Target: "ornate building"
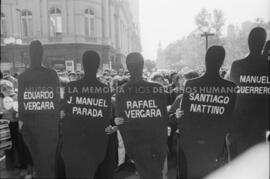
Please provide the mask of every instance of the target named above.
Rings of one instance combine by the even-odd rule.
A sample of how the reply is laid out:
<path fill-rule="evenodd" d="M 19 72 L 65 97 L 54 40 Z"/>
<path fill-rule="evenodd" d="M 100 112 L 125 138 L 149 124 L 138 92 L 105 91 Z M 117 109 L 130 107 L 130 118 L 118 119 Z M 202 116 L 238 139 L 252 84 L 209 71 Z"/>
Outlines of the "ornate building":
<path fill-rule="evenodd" d="M 44 46 L 44 65 L 56 68 L 60 68 L 64 65 L 66 61 L 73 61 L 75 66 L 80 66 L 82 55 L 86 50 L 94 50 L 98 52 L 102 60 L 100 65 L 117 69 L 121 67 L 127 54 L 134 51 L 141 51 L 139 24 L 138 0 L 1 0 L 1 63 L 10 62 L 12 67 L 18 69 L 23 68 L 29 64 L 29 57 L 28 46 L 31 41 L 36 39 L 41 41 Z"/>

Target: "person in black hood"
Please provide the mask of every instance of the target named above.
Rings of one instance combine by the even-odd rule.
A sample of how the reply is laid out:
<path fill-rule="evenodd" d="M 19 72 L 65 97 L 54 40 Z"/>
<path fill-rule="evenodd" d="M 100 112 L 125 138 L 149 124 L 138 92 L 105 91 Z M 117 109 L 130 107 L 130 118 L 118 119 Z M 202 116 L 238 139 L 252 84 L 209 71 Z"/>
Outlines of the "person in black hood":
<path fill-rule="evenodd" d="M 234 122 L 233 137 L 235 142 L 237 153 L 240 154 L 249 148 L 256 144 L 260 142 L 265 141 L 265 133 L 269 128 L 269 100 L 270 90 L 269 61 L 262 53 L 266 40 L 266 32 L 264 28 L 260 27 L 254 27 L 251 31 L 248 37 L 249 54 L 243 59 L 234 61 L 232 65 L 231 70 L 230 78 L 239 88 L 237 96 L 236 107 L 234 115 Z"/>
<path fill-rule="evenodd" d="M 103 161 L 105 156 L 108 142 L 108 136 L 105 132 L 105 128 L 110 125 L 110 122 L 112 118 L 111 103 L 111 95 L 109 87 L 97 80 L 96 76 L 100 62 L 100 58 L 96 51 L 86 51 L 83 55 L 83 66 L 85 74 L 82 79 L 68 83 L 65 92 L 65 99 L 66 103 L 64 109 L 66 115 L 63 121 L 63 146 L 62 150 L 66 171 L 66 178 L 93 178 L 98 165 Z"/>
<path fill-rule="evenodd" d="M 23 73 L 18 78 L 18 92 L 19 114 L 19 120 L 23 121 L 22 132 L 23 138 L 31 154 L 37 178 L 55 178 L 55 165 L 56 151 L 58 140 L 58 131 L 59 113 L 60 103 L 59 80 L 57 75 L 54 70 L 43 67 L 42 64 L 43 48 L 41 42 L 36 40 L 31 42 L 29 49 L 30 53 L 30 68 Z M 39 94 L 50 94 L 49 98 Z"/>
<path fill-rule="evenodd" d="M 130 53 L 127 57 L 126 62 L 128 70 L 130 74 L 130 81 L 121 86 L 123 92 L 116 94 L 116 116 L 123 118 L 125 122 L 119 126 L 120 132 L 123 139 L 127 154 L 135 163 L 136 168 L 142 178 L 147 179 L 153 178 L 158 179 L 162 179 L 162 171 L 167 151 L 167 122 L 168 118 L 166 106 L 167 106 L 165 93 L 162 86 L 156 83 L 151 83 L 143 80 L 143 72 L 144 60 L 141 54 L 137 53 Z M 144 104 L 145 106 L 138 105 L 136 104 Z"/>
<path fill-rule="evenodd" d="M 235 84 L 220 77 L 219 71 L 223 63 L 225 56 L 225 51 L 223 47 L 219 46 L 212 46 L 207 51 L 205 59 L 206 73 L 200 77 L 190 80 L 186 82 L 181 108 L 184 114 L 178 122 L 178 127 L 180 130 L 180 144 L 186 157 L 186 163 L 180 163 L 180 165 L 186 165 L 187 172 L 185 171 L 179 171 L 189 175 L 181 178 L 202 178 L 214 170 L 220 165 L 219 161 L 219 157 L 223 150 L 224 139 L 230 128 L 232 120 L 232 115 L 235 103 L 235 99 L 236 95 L 234 91 Z"/>

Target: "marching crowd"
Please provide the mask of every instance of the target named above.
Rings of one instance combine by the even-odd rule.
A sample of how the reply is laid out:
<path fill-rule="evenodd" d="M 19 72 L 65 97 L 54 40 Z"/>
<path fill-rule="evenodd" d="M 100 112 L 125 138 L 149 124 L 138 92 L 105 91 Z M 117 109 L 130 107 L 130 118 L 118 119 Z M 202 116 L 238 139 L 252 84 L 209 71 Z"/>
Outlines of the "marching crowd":
<path fill-rule="evenodd" d="M 22 123 L 18 117 L 18 107 L 14 108 L 12 103 L 10 110 L 6 110 L 3 104 L 3 99 L 6 95 L 12 98 L 16 105 L 17 101 L 18 83 L 17 74 L 11 75 L 9 71 L 6 72 L 2 73 L 1 82 L 1 118 L 10 121 L 8 122 L 10 130 L 12 145 L 5 146 L 6 150 L 5 151 L 3 146 L 1 153 L 1 157 L 5 156 L 5 164 L 8 171 L 19 169 L 20 171 L 20 176 L 24 176 L 31 177 L 33 173 L 33 162 L 29 151 L 23 140 L 22 136 L 20 132 Z M 190 69 L 186 69 L 179 72 L 173 71 L 152 72 L 154 73 L 146 72 L 144 74 L 144 79 L 148 81 L 159 83 L 167 89 L 168 101 L 169 107 L 171 104 L 171 119 L 175 119 L 175 113 L 177 106 L 176 104 L 179 104 L 179 95 L 183 93 L 184 82 L 193 78 L 199 77 L 202 72 Z M 116 161 L 111 161 L 115 164 L 112 166 L 112 171 L 119 171 L 130 164 L 133 168 L 133 161 L 126 156 L 124 145 L 121 135 L 116 126 L 112 126 L 112 128 L 108 128 L 107 133 L 112 134 L 116 132 L 113 137 L 114 143 L 112 140 L 112 148 L 116 149 L 112 154 Z M 127 82 L 130 77 L 128 71 L 121 70 L 117 72 L 117 71 L 107 69 L 98 73 L 98 79 L 105 84 L 109 85 L 114 93 L 118 87 Z M 172 121 L 168 126 L 168 154 L 172 160 L 171 165 L 175 165 L 176 160 L 172 158 L 176 156 L 176 138 L 175 134 L 176 128 L 176 120 L 171 120 Z M 79 80 L 83 77 L 83 72 L 68 72 L 67 71 L 58 73 L 61 89 L 62 100 L 64 96 L 64 88 L 69 82 Z M 227 71 L 223 70 L 220 75 L 225 75 Z M 114 94 L 111 98 L 115 98 Z"/>
<path fill-rule="evenodd" d="M 127 58 L 127 70 L 116 71 L 107 69 L 100 72 L 92 66 L 99 65 L 99 57 L 93 52 L 85 53 L 83 57 L 84 72 L 68 72 L 56 73 L 60 83 L 59 108 L 55 109 L 58 115 L 59 122 L 54 123 L 57 128 L 46 129 L 47 122 L 38 123 L 31 120 L 21 118 L 27 116 L 18 114 L 22 107 L 18 104 L 21 82 L 28 83 L 27 79 L 22 80 L 21 75 L 12 75 L 8 72 L 1 72 L 0 88 L 1 92 L 0 110 L 1 114 L 1 157 L 5 157 L 6 170 L 19 169 L 21 177 L 51 177 L 38 168 L 47 168 L 49 164 L 43 157 L 53 157 L 55 163 L 54 174 L 55 178 L 80 178 L 69 171 L 79 170 L 75 158 L 81 155 L 83 160 L 88 157 L 82 148 L 84 144 L 69 151 L 68 147 L 79 144 L 79 137 L 70 136 L 72 132 L 73 128 L 67 125 L 70 119 L 69 108 L 69 101 L 73 96 L 67 94 L 70 87 L 77 87 L 86 79 L 92 82 L 96 79 L 111 88 L 110 98 L 112 109 L 110 123 L 102 131 L 107 134 L 108 139 L 102 160 L 94 170 L 92 178 L 110 178 L 127 165 L 132 165 L 142 178 L 152 178 L 157 168 L 161 171 L 154 178 L 166 178 L 169 167 L 177 167 L 177 178 L 190 178 L 193 173 L 200 178 L 205 176 L 226 163 L 257 143 L 262 142 L 262 138 L 252 134 L 248 135 L 246 140 L 251 142 L 242 146 L 238 143 L 242 136 L 232 137 L 230 131 L 245 130 L 244 126 L 260 123 L 259 119 L 256 123 L 246 124 L 244 120 L 238 124 L 231 122 L 234 126 L 227 130 L 220 142 L 225 145 L 221 147 L 221 156 L 215 153 L 217 166 L 207 168 L 208 163 L 200 164 L 194 164 L 197 168 L 204 164 L 207 171 L 200 171 L 191 167 L 186 163 L 201 163 L 197 161 L 189 162 L 194 159 L 190 155 L 197 157 L 204 154 L 204 147 L 199 155 L 195 149 L 186 148 L 187 144 L 180 141 L 186 139 L 190 140 L 195 139 L 189 136 L 180 137 L 185 130 L 196 131 L 189 126 L 178 121 L 190 119 L 194 116 L 188 116 L 185 108 L 180 106 L 187 104 L 186 87 L 196 86 L 194 78 L 202 81 L 197 80 L 200 85 L 211 84 L 211 80 L 217 83 L 223 80 L 215 81 L 214 75 L 220 76 L 225 81 L 233 81 L 234 75 L 232 69 L 236 73 L 246 66 L 238 67 L 234 63 L 231 69 L 221 69 L 225 54 L 223 47 L 219 46 L 213 46 L 208 49 L 206 56 L 206 70 L 201 71 L 185 68 L 179 72 L 175 71 L 151 72 L 142 71 L 140 65 L 144 61 L 139 53 L 131 53 Z M 161 159 L 162 167 L 154 166 L 157 164 L 149 162 L 150 167 L 147 167 L 148 147 L 132 149 L 128 146 L 130 141 L 125 135 L 125 129 L 120 128 L 126 123 L 125 117 L 119 116 L 119 102 L 124 96 L 119 95 L 117 90 L 126 84 L 133 85 L 132 81 L 138 82 L 137 77 L 141 80 L 157 84 L 163 87 L 164 100 L 162 105 L 166 106 L 166 112 L 162 113 L 162 119 L 166 120 L 166 155 Z M 269 50 L 269 41 L 265 42 L 266 38 L 265 30 L 261 28 L 256 28 L 251 31 L 249 38 L 250 58 L 254 58 L 256 61 L 263 60 L 267 61 Z M 31 58 L 39 58 L 41 64 L 42 50 L 38 53 L 42 46 L 38 41 L 33 41 L 30 46 Z M 55 155 L 46 155 L 38 154 L 53 149 L 48 147 L 50 140 L 45 139 L 47 135 L 51 137 L 52 133 L 58 133 L 53 138 L 57 138 Z M 269 118 L 258 114 L 254 108 L 256 118 L 263 120 L 263 126 Z M 89 147 L 97 145 L 102 138 L 96 138 L 99 136 L 93 136 L 88 139 L 95 141 Z M 35 143 L 42 143 L 37 146 L 46 147 L 42 150 L 32 149 Z M 207 139 L 199 139 L 197 145 L 199 149 Z M 88 149 L 95 155 L 104 149 Z M 256 128 L 264 132 L 268 129 L 268 125 Z M 48 76 L 54 84 L 53 74 L 47 70 Z M 43 139 L 34 137 L 40 133 L 46 133 Z M 82 136 L 89 134 L 82 128 L 73 130 L 82 130 Z M 199 132 L 205 126 L 201 123 L 199 127 L 195 129 Z M 149 149 L 154 151 L 148 155 L 156 155 L 156 149 Z M 218 134 L 213 133 L 206 136 L 210 138 Z M 30 127 L 23 129 L 28 132 L 21 131 L 24 125 Z M 37 165 L 38 160 L 47 162 Z M 39 114 L 35 117 L 41 119 L 43 114 Z M 253 69 L 261 70 L 253 64 Z M 144 126 L 150 130 L 155 130 L 148 126 Z M 30 131 L 36 127 L 39 131 Z M 232 102 L 239 97 L 232 97 Z M 73 138 L 76 142 L 67 141 Z M 74 156 L 68 157 L 72 151 Z M 209 160 L 200 159 L 205 163 Z M 91 59 L 98 59 L 96 63 Z M 232 104 L 233 108 L 239 104 Z M 82 175 L 81 179 L 89 175 Z M 219 125 L 210 123 L 206 125 Z M 144 161 L 139 157 L 145 157 Z M 73 123 L 75 129 L 77 124 Z M 241 129 L 237 128 L 241 124 Z M 69 130 L 70 135 L 66 135 Z M 212 147 L 207 145 L 207 149 Z M 152 106 L 157 105 L 153 102 Z M 27 132 L 29 136 L 25 137 Z M 133 60 L 132 64 L 129 59 Z M 252 75 L 256 75 L 254 71 Z M 84 161 L 80 161 L 83 165 Z"/>

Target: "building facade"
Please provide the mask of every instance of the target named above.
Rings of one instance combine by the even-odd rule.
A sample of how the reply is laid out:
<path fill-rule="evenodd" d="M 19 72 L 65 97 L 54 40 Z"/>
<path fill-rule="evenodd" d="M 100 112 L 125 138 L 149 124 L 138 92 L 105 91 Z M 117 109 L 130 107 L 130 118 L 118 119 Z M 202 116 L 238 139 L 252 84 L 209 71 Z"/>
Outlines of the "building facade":
<path fill-rule="evenodd" d="M 76 66 L 81 63 L 83 53 L 87 50 L 94 50 L 98 52 L 101 58 L 101 67 L 104 66 L 116 69 L 121 67 L 127 54 L 135 51 L 139 52 L 141 51 L 138 0 L 1 0 L 1 63 L 10 62 L 12 67 L 18 69 L 23 68 L 29 65 L 29 52 L 28 45 L 33 40 L 40 40 L 44 47 L 44 52 L 43 61 L 45 66 L 59 68 L 67 61 L 73 61 Z"/>

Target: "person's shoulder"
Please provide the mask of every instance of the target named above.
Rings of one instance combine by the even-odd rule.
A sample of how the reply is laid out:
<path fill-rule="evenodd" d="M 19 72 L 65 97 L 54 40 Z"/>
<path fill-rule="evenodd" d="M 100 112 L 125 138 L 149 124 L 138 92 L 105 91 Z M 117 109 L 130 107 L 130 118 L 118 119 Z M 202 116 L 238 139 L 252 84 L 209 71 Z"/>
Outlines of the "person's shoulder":
<path fill-rule="evenodd" d="M 237 66 L 242 64 L 247 63 L 247 56 L 246 58 L 240 59 L 233 61 L 232 66 Z"/>
<path fill-rule="evenodd" d="M 80 86 L 82 80 L 77 80 L 75 81 L 71 81 L 67 83 L 67 87 L 71 87 L 76 86 L 76 87 Z"/>
<path fill-rule="evenodd" d="M 109 86 L 107 85 L 98 79 L 94 79 L 96 80 L 91 81 L 91 83 L 93 86 L 104 87 Z M 84 80 L 83 78 L 82 80 Z M 79 79 L 79 81 L 80 81 L 80 80 Z M 87 80 L 86 79 L 86 81 L 87 81 Z"/>
<path fill-rule="evenodd" d="M 103 88 L 103 90 L 107 91 L 106 92 L 107 94 L 107 92 L 111 93 L 111 89 L 109 85 L 102 82 L 98 80 L 97 85 L 99 87 Z M 106 89 L 107 90 L 105 90 L 105 89 Z"/>
<path fill-rule="evenodd" d="M 231 73 L 233 73 L 236 69 L 240 69 L 244 67 L 242 66 L 245 66 L 248 62 L 247 57 L 245 58 L 236 60 L 232 63 L 231 68 Z"/>
<path fill-rule="evenodd" d="M 55 70 L 50 68 L 43 67 L 43 70 L 47 73 L 53 76 L 58 76 Z"/>
<path fill-rule="evenodd" d="M 119 93 L 120 95 L 124 93 L 128 94 L 130 91 L 130 89 L 134 87 L 134 84 L 129 81 L 125 83 L 119 86 L 118 86 L 116 90 L 117 90 L 117 94 L 119 97 Z"/>
<path fill-rule="evenodd" d="M 268 69 L 269 69 L 270 61 L 270 60 L 263 58 L 263 55 L 260 60 L 257 61 L 261 63 L 259 64 L 263 66 Z"/>
<path fill-rule="evenodd" d="M 163 88 L 163 86 L 155 82 L 145 81 L 143 82 L 148 86 L 152 87 Z"/>
<path fill-rule="evenodd" d="M 125 88 L 134 86 L 134 83 L 133 82 L 129 80 L 129 81 L 126 82 L 119 86 L 118 88 Z"/>
<path fill-rule="evenodd" d="M 199 78 L 195 78 L 187 81 L 185 86 L 194 86 L 200 84 L 203 79 L 203 77 L 197 77 Z"/>
<path fill-rule="evenodd" d="M 27 69 L 19 75 L 18 76 L 18 81 L 21 81 L 29 78 L 29 76 L 33 76 L 32 71 L 29 67 L 28 69 Z"/>
<path fill-rule="evenodd" d="M 234 82 L 221 78 L 222 83 L 223 81 L 224 86 L 231 87 L 236 87 L 236 84 Z"/>

